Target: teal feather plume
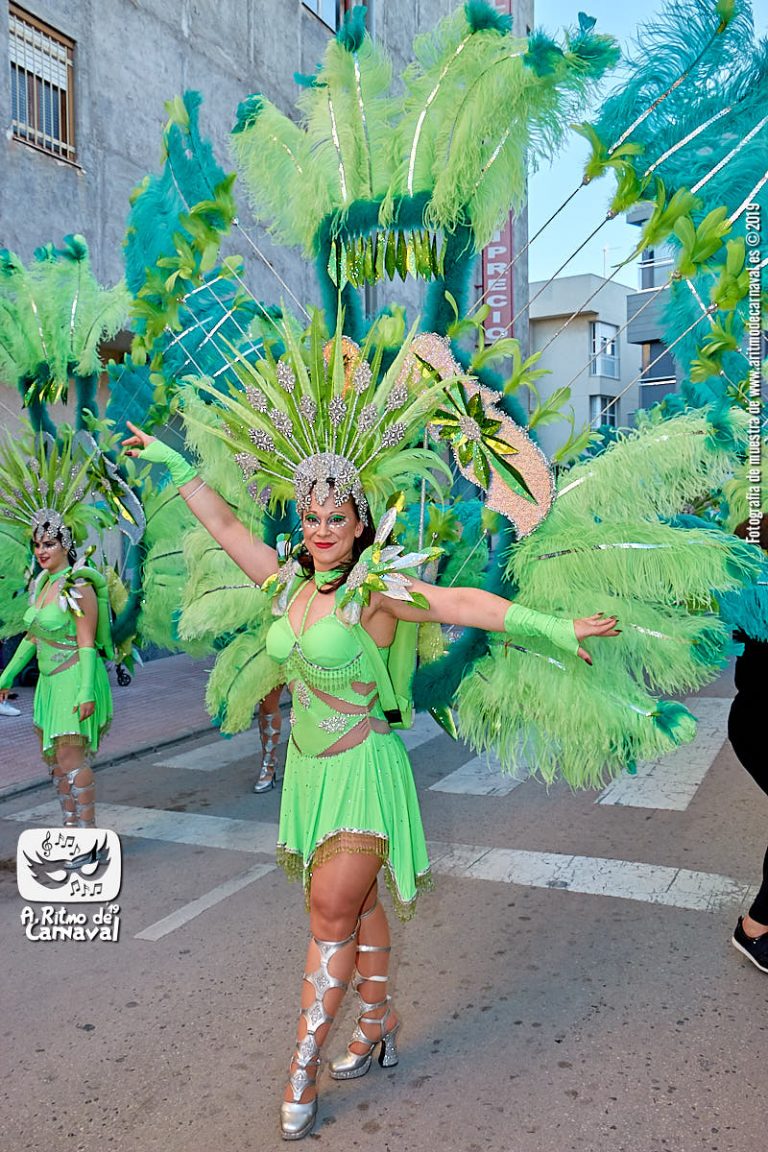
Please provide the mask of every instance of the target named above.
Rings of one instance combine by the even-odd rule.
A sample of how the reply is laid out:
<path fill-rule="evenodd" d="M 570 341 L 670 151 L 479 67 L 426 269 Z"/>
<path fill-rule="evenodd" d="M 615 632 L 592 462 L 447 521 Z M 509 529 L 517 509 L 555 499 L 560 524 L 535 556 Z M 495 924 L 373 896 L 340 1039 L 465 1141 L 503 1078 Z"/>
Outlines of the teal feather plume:
<path fill-rule="evenodd" d="M 603 102 L 595 126 L 598 134 L 608 147 L 612 146 L 636 120 L 655 104 L 652 111 L 633 131 L 630 138 L 633 143 L 647 144 L 655 156 L 654 140 L 666 124 L 685 116 L 685 105 L 694 90 L 708 86 L 713 75 L 724 76 L 740 69 L 740 56 L 744 43 L 752 40 L 753 30 L 751 7 L 747 0 L 736 0 L 731 18 L 723 29 L 715 6 L 708 0 L 674 0 L 638 28 L 634 54 L 626 57 L 623 67 L 621 87 Z"/>
<path fill-rule="evenodd" d="M 468 0 L 464 5 L 464 13 L 468 26 L 475 32 L 490 30 L 504 35 L 512 32 L 513 22 L 512 16 L 502 13 L 492 4 L 484 0 Z"/>
<path fill-rule="evenodd" d="M 170 118 L 164 131 L 163 169 L 160 175 L 148 175 L 133 194 L 125 241 L 126 280 L 132 293 L 135 297 L 146 283 L 148 272 L 161 266 L 159 261 L 177 256 L 174 235 L 178 233 L 190 240 L 191 235 L 183 220 L 193 206 L 214 199 L 217 187 L 226 181 L 227 175 L 215 159 L 211 143 L 200 135 L 199 114 L 202 97 L 198 92 L 187 92 L 169 103 Z"/>

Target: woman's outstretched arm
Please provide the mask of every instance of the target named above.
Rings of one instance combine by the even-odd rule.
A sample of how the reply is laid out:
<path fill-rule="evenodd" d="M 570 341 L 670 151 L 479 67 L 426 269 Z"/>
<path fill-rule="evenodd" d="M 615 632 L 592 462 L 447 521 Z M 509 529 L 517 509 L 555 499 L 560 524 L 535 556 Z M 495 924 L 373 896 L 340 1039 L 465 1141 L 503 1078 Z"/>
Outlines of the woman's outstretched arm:
<path fill-rule="evenodd" d="M 256 583 L 261 584 L 278 569 L 277 552 L 251 533 L 234 514 L 225 500 L 217 493 L 207 486 L 183 457 L 165 444 L 128 422 L 132 435 L 122 442 L 129 455 L 169 465 L 173 479 L 191 511 L 217 542 L 246 575 Z"/>
<path fill-rule="evenodd" d="M 580 645 L 580 641 L 591 636 L 614 636 L 618 634 L 616 617 L 605 617 L 602 613 L 571 621 L 538 612 L 484 590 L 466 587 L 442 588 L 413 579 L 409 591 L 420 593 L 429 601 L 430 609 L 422 609 L 406 601 L 396 600 L 381 593 L 374 593 L 371 603 L 374 610 L 384 612 L 400 620 L 419 622 L 429 621 L 482 629 L 489 632 L 546 636 L 560 647 L 570 650 L 590 664 L 589 654 Z"/>

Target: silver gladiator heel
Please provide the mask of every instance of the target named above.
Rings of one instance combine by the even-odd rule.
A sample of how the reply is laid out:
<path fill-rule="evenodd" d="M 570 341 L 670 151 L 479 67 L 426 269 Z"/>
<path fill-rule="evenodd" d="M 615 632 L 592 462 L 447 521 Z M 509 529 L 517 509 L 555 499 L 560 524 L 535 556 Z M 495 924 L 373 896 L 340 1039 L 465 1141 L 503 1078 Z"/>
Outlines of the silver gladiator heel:
<path fill-rule="evenodd" d="M 388 983 L 388 974 L 362 975 L 358 970 L 354 984 L 360 1007 L 355 1029 L 345 1054 L 329 1063 L 329 1075 L 335 1080 L 349 1080 L 364 1076 L 370 1070 L 374 1049 L 380 1045 L 378 1060 L 381 1067 L 392 1067 L 398 1064 L 396 1041 L 400 1025 L 399 1021 L 388 1031 L 387 1026 L 392 1016 L 391 998 L 388 994 L 381 1001 L 370 1003 L 364 1000 L 359 990 L 363 983 Z M 392 947 L 358 944 L 357 953 L 381 953 L 389 955 Z M 372 1040 L 363 1030 L 362 1024 L 379 1028 L 380 1034 Z M 356 1043 L 367 1046 L 367 1051 L 360 1054 L 351 1051 L 351 1045 Z M 378 902 L 360 916 L 361 921 L 376 909 Z M 381 1016 L 372 1017 L 367 1014 L 382 1008 L 386 1009 Z"/>
<path fill-rule="evenodd" d="M 86 828 L 95 826 L 95 780 L 84 786 L 78 786 L 75 782 L 79 774 L 83 770 L 82 766 L 65 773 L 54 774 L 53 778 L 62 811 L 64 827 L 75 827 Z M 72 807 L 67 806 L 67 801 L 71 801 Z M 85 814 L 90 808 L 90 815 Z"/>
<path fill-rule="evenodd" d="M 71 796 L 69 774 L 63 773 L 54 773 L 52 777 L 61 808 L 62 814 L 62 821 L 63 827 L 77 827 L 77 813 L 74 798 Z M 71 802 L 71 807 L 68 806 L 68 802 Z"/>
<path fill-rule="evenodd" d="M 304 974 L 304 979 L 315 989 L 315 998 L 310 1005 L 302 1010 L 301 1015 L 305 1021 L 306 1035 L 298 1042 L 292 1062 L 295 1066 L 288 1079 L 292 1101 L 283 1101 L 280 1112 L 281 1135 L 284 1140 L 298 1140 L 308 1135 L 314 1125 L 317 1113 L 317 1096 L 303 1104 L 300 1099 L 306 1089 L 315 1085 L 320 1059 L 320 1047 L 316 1038 L 317 1030 L 333 1021 L 333 1016 L 326 1011 L 324 1004 L 325 993 L 331 989 L 338 988 L 345 991 L 348 986 L 348 981 L 338 979 L 329 973 L 329 964 L 333 956 L 355 940 L 356 931 L 343 941 L 322 941 L 312 937 L 320 953 L 319 967 L 312 972 Z"/>
<path fill-rule="evenodd" d="M 259 729 L 262 747 L 262 759 L 258 777 L 253 786 L 253 793 L 260 794 L 266 792 L 274 788 L 276 781 L 276 755 L 280 731 L 280 724 L 276 724 L 274 714 L 269 713 L 265 716 L 259 715 Z"/>
<path fill-rule="evenodd" d="M 82 828 L 95 827 L 95 781 L 83 786 L 76 785 L 75 780 L 83 767 L 67 772 L 67 777 L 70 787 L 70 793 L 74 801 L 75 809 L 75 826 Z M 85 814 L 90 808 L 90 815 Z"/>

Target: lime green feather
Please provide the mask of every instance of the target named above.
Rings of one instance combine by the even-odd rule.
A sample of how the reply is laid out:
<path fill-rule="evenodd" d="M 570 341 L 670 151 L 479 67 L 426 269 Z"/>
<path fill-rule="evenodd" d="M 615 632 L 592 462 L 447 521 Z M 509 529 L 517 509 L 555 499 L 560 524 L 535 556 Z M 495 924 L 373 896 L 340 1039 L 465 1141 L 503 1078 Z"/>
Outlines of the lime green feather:
<path fill-rule="evenodd" d="M 223 734 L 233 734 L 246 730 L 251 726 L 256 708 L 261 699 L 283 682 L 281 666 L 272 661 L 265 651 L 263 636 L 247 632 L 238 636 L 219 653 L 208 681 L 206 692 L 206 706 L 210 714 L 216 718 Z"/>
<path fill-rule="evenodd" d="M 535 650 L 526 643 L 517 648 L 513 643 L 494 649 L 462 683 L 456 697 L 460 734 L 478 751 L 494 752 L 505 771 L 519 773 L 528 768 L 549 784 L 560 776 L 574 788 L 598 788 L 632 762 L 664 755 L 694 736 L 696 723 L 684 707 L 653 699 L 641 685 L 625 677 L 617 688 L 613 668 L 596 660 L 592 669 L 578 659 L 540 642 Z"/>
<path fill-rule="evenodd" d="M 249 97 L 247 104 L 248 115 L 243 114 L 243 125 L 237 124 L 230 141 L 240 175 L 246 187 L 255 216 L 266 225 L 277 240 L 288 245 L 301 244 L 307 256 L 312 253 L 314 235 L 322 220 L 332 207 L 333 201 L 310 152 L 310 143 L 306 133 L 261 95 Z"/>
<path fill-rule="evenodd" d="M 559 524 L 556 531 L 547 531 L 548 522 L 517 545 L 510 558 L 506 574 L 518 584 L 520 600 L 528 606 L 571 617 L 570 605 L 576 595 L 590 594 L 594 612 L 602 610 L 601 593 L 664 605 L 687 605 L 690 610 L 707 610 L 712 603 L 712 590 L 728 591 L 751 581 L 758 571 L 750 546 L 719 531 L 704 529 L 679 529 L 651 521 L 630 523 L 576 521 L 572 524 Z"/>
<path fill-rule="evenodd" d="M 760 509 L 765 510 L 768 506 L 768 439 L 762 439 L 760 443 L 759 459 L 751 462 L 748 458 L 739 464 L 732 477 L 722 486 L 727 505 L 727 513 L 725 525 L 728 531 L 733 531 L 748 519 L 751 511 L 749 502 L 750 488 L 758 499 Z"/>
<path fill-rule="evenodd" d="M 329 42 L 321 68 L 310 87 L 304 89 L 298 101 L 303 114 L 312 162 L 332 203 L 343 211 L 357 199 L 371 199 L 383 195 L 389 182 L 390 171 L 388 143 L 391 107 L 387 94 L 391 79 L 391 65 L 385 54 L 366 35 L 357 51 L 351 51 L 336 37 Z M 299 199 L 304 195 L 300 189 L 296 189 Z"/>
<path fill-rule="evenodd" d="M 62 249 L 47 248 L 38 250 L 36 261 L 27 270 L 13 253 L 3 252 L 0 279 L 0 370 L 7 383 L 14 383 L 25 377 L 34 379 L 33 394 L 36 399 L 48 400 L 66 399 L 70 375 L 88 376 L 102 369 L 99 347 L 102 341 L 114 335 L 127 321 L 130 299 L 125 285 L 121 282 L 111 289 L 103 289 L 93 277 L 86 243 L 80 236 L 68 236 Z M 5 331 L 13 323 L 20 331 Z"/>
<path fill-rule="evenodd" d="M 143 641 L 173 651 L 187 651 L 194 655 L 203 655 L 210 651 L 210 645 L 182 643 L 178 635 L 177 626 L 187 574 L 183 554 L 183 540 L 197 523 L 176 489 L 171 484 L 159 490 L 146 483 L 143 501 L 147 524 L 144 540 L 146 551 L 143 567 L 142 606 L 137 629 Z"/>
<path fill-rule="evenodd" d="M 252 533 L 261 536 L 263 531 L 264 515 L 263 509 L 255 502 L 243 483 L 242 474 L 227 444 L 223 425 L 217 408 L 204 402 L 193 385 L 185 385 L 179 393 L 185 416 L 185 438 L 188 446 L 198 459 L 201 478 L 229 503 L 238 518 Z"/>
<path fill-rule="evenodd" d="M 429 215 L 432 224 L 452 229 L 466 214 L 472 222 L 477 250 L 485 245 L 511 207 L 519 207 L 525 200 L 528 163 L 535 165 L 540 157 L 551 158 L 561 142 L 570 122 L 581 112 L 592 83 L 590 76 L 570 67 L 563 56 L 555 70 L 541 77 L 523 63 L 526 41 L 489 37 L 484 56 L 476 55 L 475 75 L 465 75 L 465 86 L 451 115 L 447 116 L 435 140 L 434 189 Z"/>
<path fill-rule="evenodd" d="M 735 409 L 729 416 L 732 437 L 718 437 L 705 409 L 662 420 L 638 412 L 638 429 L 620 432 L 616 441 L 595 459 L 583 461 L 564 473 L 558 485 L 558 498 L 553 507 L 551 529 L 580 517 L 635 521 L 643 517 L 671 517 L 700 498 L 718 490 L 731 476 L 738 465 L 739 455 L 746 445 L 746 415 Z"/>
<path fill-rule="evenodd" d="M 270 622 L 271 605 L 267 598 L 254 583 L 246 578 L 242 570 L 216 543 L 204 528 L 197 528 L 186 537 L 184 543 L 184 555 L 187 577 L 183 592 L 183 605 L 178 627 L 179 636 L 183 640 L 205 639 L 213 642 L 216 638 L 238 632 L 245 628 L 266 628 Z"/>
<path fill-rule="evenodd" d="M 29 537 L 22 529 L 3 522 L 0 526 L 0 554 L 2 558 L 0 569 L 0 640 L 19 634 L 24 628 L 23 619 L 27 604 L 25 572 L 30 559 Z"/>
<path fill-rule="evenodd" d="M 430 191 L 437 173 L 439 159 L 436 148 L 446 122 L 455 117 L 456 106 L 486 59 L 485 52 L 489 44 L 493 47 L 506 38 L 495 28 L 476 28 L 468 22 L 464 10 L 458 10 L 441 21 L 433 31 L 417 38 L 414 42 L 415 61 L 406 69 L 403 78 L 406 88 L 395 133 L 395 147 L 400 160 L 389 196 L 406 195 L 411 196 L 421 191 Z M 384 205 L 382 218 L 384 223 L 391 207 L 391 199 Z"/>
<path fill-rule="evenodd" d="M 392 173 L 390 146 L 393 106 L 388 94 L 392 79 L 392 63 L 382 49 L 366 34 L 356 51 L 335 39 L 329 43 L 317 81 L 333 98 L 336 115 L 343 120 L 343 130 L 340 134 L 346 167 L 351 179 L 350 196 L 354 199 L 374 199 L 385 195 Z"/>

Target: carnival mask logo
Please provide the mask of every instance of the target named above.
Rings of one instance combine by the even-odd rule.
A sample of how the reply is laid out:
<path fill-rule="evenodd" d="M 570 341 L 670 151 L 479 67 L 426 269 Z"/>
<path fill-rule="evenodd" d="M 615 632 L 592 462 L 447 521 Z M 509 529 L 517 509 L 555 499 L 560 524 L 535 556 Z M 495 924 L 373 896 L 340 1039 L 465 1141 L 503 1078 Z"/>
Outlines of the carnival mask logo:
<path fill-rule="evenodd" d="M 19 893 L 24 900 L 35 902 L 82 902 L 115 900 L 120 890 L 122 874 L 120 842 L 116 832 L 105 829 L 27 829 L 20 834 L 17 849 L 17 882 Z"/>

